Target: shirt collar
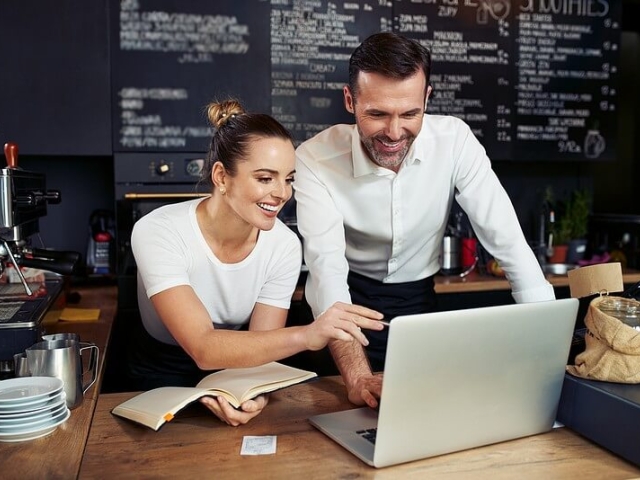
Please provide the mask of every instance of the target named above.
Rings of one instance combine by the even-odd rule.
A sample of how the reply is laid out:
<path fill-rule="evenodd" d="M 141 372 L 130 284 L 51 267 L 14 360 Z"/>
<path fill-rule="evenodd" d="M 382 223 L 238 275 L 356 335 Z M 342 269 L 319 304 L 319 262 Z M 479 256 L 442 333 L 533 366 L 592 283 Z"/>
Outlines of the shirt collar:
<path fill-rule="evenodd" d="M 382 176 L 391 174 L 396 175 L 393 171 L 380 167 L 371 161 L 360 139 L 357 127 L 354 125 L 352 133 L 352 151 L 353 173 L 355 178 L 371 174 Z M 421 140 L 419 135 L 410 148 L 403 162 L 402 169 L 422 161 L 416 154 L 416 144 Z"/>

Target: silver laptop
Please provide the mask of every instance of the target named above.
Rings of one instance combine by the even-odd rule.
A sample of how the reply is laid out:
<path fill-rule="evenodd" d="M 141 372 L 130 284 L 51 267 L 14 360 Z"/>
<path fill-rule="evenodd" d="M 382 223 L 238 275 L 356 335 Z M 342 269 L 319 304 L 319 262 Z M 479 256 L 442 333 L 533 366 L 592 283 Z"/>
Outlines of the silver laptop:
<path fill-rule="evenodd" d="M 379 412 L 367 407 L 314 416 L 309 419 L 313 425 L 369 465 L 381 467 L 463 450 L 545 432 L 553 427 L 559 400 L 579 303 L 576 298 L 545 302 L 511 305 L 398 317 L 391 321 Z M 375 444 L 369 437 L 375 435 Z"/>

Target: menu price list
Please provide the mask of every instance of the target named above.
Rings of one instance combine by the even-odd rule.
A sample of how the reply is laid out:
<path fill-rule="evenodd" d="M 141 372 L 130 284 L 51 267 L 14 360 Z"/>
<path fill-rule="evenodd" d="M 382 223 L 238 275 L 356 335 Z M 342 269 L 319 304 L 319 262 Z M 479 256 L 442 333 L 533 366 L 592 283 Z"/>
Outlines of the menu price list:
<path fill-rule="evenodd" d="M 195 0 L 120 0 L 118 8 L 112 9 L 112 24 L 118 27 L 113 37 L 112 88 L 114 110 L 113 151 L 206 151 L 211 133 L 205 111 L 206 105 L 213 100 L 238 97 L 251 110 L 269 112 L 270 104 L 268 83 L 259 81 L 262 72 L 269 72 L 269 26 L 263 19 L 269 17 L 270 3 L 264 0 L 218 0 L 210 2 Z"/>
<path fill-rule="evenodd" d="M 613 159 L 617 117 L 617 68 L 620 38 L 621 2 L 602 0 L 396 0 L 393 9 L 394 30 L 416 39 L 432 50 L 433 65 L 431 83 L 434 92 L 428 104 L 428 113 L 454 115 L 466 121 L 493 159 L 535 160 L 554 159 Z"/>
<path fill-rule="evenodd" d="M 354 49 L 368 36 L 378 31 L 391 31 L 391 2 L 384 0 L 337 2 L 322 0 L 272 0 L 271 23 L 271 113 L 292 132 L 296 143 L 300 143 L 335 123 L 353 123 L 353 116 L 343 108 L 343 88 L 348 80 L 348 60 Z"/>
<path fill-rule="evenodd" d="M 612 0 L 549 2 L 524 1 L 516 20 L 516 51 L 517 105 L 516 154 L 518 158 L 537 160 L 541 151 L 552 158 L 583 159 L 615 159 L 615 138 L 617 134 L 617 70 L 620 40 L 621 2 Z"/>
<path fill-rule="evenodd" d="M 511 1 L 491 3 L 492 9 L 487 2 L 466 0 L 457 2 L 425 0 L 408 2 L 397 0 L 394 4 L 394 30 L 415 39 L 431 50 L 432 56 L 432 72 L 430 81 L 433 91 L 427 110 L 428 114 L 456 116 L 468 123 L 474 133 L 493 157 L 508 158 L 512 148 L 513 108 L 516 93 L 512 87 L 511 69 L 512 43 L 510 22 L 511 16 Z"/>
<path fill-rule="evenodd" d="M 353 116 L 344 110 L 342 89 L 348 80 L 348 61 L 353 49 L 372 33 L 393 30 L 417 40 L 432 50 L 433 66 L 430 80 L 433 90 L 427 109 L 428 114 L 454 115 L 466 121 L 494 160 L 613 159 L 617 122 L 617 69 L 620 39 L 621 3 L 607 0 L 370 0 L 338 2 L 323 0 L 259 0 L 202 2 L 198 0 L 121 0 L 112 23 L 118 26 L 113 48 L 114 151 L 205 151 L 210 133 L 203 107 L 214 98 L 239 97 L 250 110 L 270 112 L 290 130 L 297 144 L 335 123 L 353 123 Z"/>

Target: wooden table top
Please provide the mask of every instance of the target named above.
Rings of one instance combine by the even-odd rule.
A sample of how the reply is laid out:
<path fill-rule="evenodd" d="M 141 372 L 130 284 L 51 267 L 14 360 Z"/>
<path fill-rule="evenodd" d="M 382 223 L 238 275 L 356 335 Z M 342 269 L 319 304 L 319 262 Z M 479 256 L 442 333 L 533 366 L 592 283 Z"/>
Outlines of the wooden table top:
<path fill-rule="evenodd" d="M 346 399 L 344 387 L 339 377 L 322 377 L 315 380 L 273 393 L 265 411 L 246 425 L 235 428 L 225 425 L 197 403 L 184 410 L 157 432 L 111 414 L 113 407 L 136 394 L 122 393 L 100 395 L 80 471 L 81 479 L 126 478 L 287 478 L 321 479 L 332 478 L 374 478 L 378 479 L 415 478 L 459 479 L 466 478 L 499 480 L 510 479 L 626 479 L 640 476 L 640 469 L 564 427 L 544 434 L 381 469 L 369 467 L 311 426 L 306 419 L 312 415 L 352 408 Z M 275 455 L 240 456 L 243 436 L 277 435 L 277 450 Z"/>
<path fill-rule="evenodd" d="M 81 295 L 80 303 L 68 307 L 87 308 L 100 308 L 100 316 L 97 322 L 58 322 L 47 328 L 47 333 L 73 332 L 79 334 L 82 341 L 95 343 L 99 349 L 99 371 L 96 383 L 86 392 L 82 405 L 72 410 L 69 419 L 48 436 L 24 442 L 12 443 L 0 443 L 0 476 L 4 479 L 69 479 L 77 477 L 100 388 L 108 342 L 117 307 L 117 288 L 111 287 L 92 287 L 72 288 Z"/>

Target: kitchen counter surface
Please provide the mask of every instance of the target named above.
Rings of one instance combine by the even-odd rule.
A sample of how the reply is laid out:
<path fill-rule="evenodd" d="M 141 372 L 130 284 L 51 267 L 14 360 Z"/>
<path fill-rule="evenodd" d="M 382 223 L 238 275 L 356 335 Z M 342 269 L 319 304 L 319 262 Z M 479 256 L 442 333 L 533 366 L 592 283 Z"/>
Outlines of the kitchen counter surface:
<path fill-rule="evenodd" d="M 486 274 L 481 275 L 477 270 L 464 277 L 437 275 L 435 279 L 435 291 L 440 294 L 459 293 L 480 292 L 510 290 L 509 282 L 503 277 L 498 277 Z M 569 287 L 569 280 L 567 275 L 559 275 L 547 274 L 545 278 L 555 287 Z M 623 281 L 626 286 L 640 281 L 640 271 L 627 269 L 623 271 Z M 301 301 L 304 289 L 304 284 L 298 286 L 293 297 L 294 301 Z"/>
<path fill-rule="evenodd" d="M 437 293 L 449 293 L 472 292 L 495 290 L 511 290 L 507 278 L 488 275 L 481 275 L 475 271 L 463 278 L 452 276 L 447 276 L 437 275 L 435 282 L 435 289 Z M 569 280 L 567 275 L 557 275 L 547 274 L 545 278 L 555 287 L 565 287 L 569 286 Z M 625 285 L 635 283 L 640 281 L 640 271 L 632 270 L 623 270 L 623 282 Z"/>
<path fill-rule="evenodd" d="M 72 288 L 72 291 L 80 294 L 80 302 L 67 307 L 101 309 L 98 321 L 78 322 L 58 322 L 46 327 L 46 333 L 58 333 L 71 332 L 79 334 L 81 341 L 95 343 L 99 349 L 99 362 L 97 380 L 88 390 L 81 405 L 71 411 L 71 417 L 52 433 L 44 437 L 28 441 L 13 443 L 0 443 L 1 475 L 3 479 L 49 479 L 54 478 L 69 479 L 78 477 L 81 461 L 101 386 L 107 347 L 117 306 L 117 289 L 114 285 L 105 287 L 92 287 Z"/>

